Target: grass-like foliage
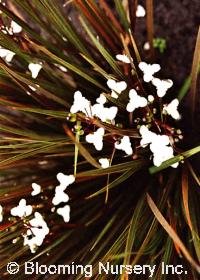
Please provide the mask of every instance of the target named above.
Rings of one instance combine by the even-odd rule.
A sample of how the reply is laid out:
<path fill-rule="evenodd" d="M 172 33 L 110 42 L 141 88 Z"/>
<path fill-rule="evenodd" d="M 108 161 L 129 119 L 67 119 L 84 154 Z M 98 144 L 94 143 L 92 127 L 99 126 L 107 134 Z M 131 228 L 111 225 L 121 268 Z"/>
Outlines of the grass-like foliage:
<path fill-rule="evenodd" d="M 129 265 L 142 264 L 157 264 L 157 269 L 153 279 L 169 279 L 167 275 L 162 275 L 161 264 L 182 264 L 189 274 L 173 275 L 173 279 L 199 279 L 200 267 L 200 203 L 200 184 L 198 170 L 199 165 L 198 156 L 200 149 L 196 127 L 200 125 L 194 121 L 197 101 L 196 87 L 199 68 L 199 53 L 200 35 L 197 40 L 191 74 L 179 93 L 170 89 L 172 98 L 180 101 L 180 110 L 185 96 L 189 94 L 191 108 L 189 114 L 181 110 L 181 119 L 177 121 L 158 111 L 167 100 L 156 97 L 154 85 L 143 81 L 143 73 L 138 66 L 141 61 L 156 62 L 153 44 L 153 36 L 152 1 L 147 1 L 147 31 L 150 48 L 147 58 L 138 50 L 134 35 L 137 1 L 112 1 L 112 7 L 104 0 L 68 1 L 62 6 L 61 1 L 43 0 L 14 0 L 4 5 L 0 2 L 1 18 L 0 47 L 15 53 L 11 62 L 0 57 L 0 203 L 3 210 L 3 220 L 0 225 L 0 279 L 13 279 L 17 276 L 7 275 L 6 266 L 8 262 L 15 261 L 19 263 L 21 268 L 16 279 L 24 279 L 23 268 L 25 261 L 35 260 L 42 264 L 69 264 L 73 262 L 81 264 L 93 264 L 94 279 L 139 279 L 135 276 L 121 275 L 103 276 L 97 274 L 98 262 Z M 169 158 L 160 165 L 155 166 L 148 146 L 141 148 L 139 128 L 146 123 L 161 131 L 167 131 L 173 134 L 174 157 Z M 74 101 L 74 94 L 77 90 L 93 104 L 102 92 L 106 98 L 108 106 L 116 106 L 118 110 L 116 121 L 103 121 L 97 117 L 89 116 L 82 112 L 72 113 L 71 107 Z M 75 182 L 67 188 L 71 210 L 70 221 L 66 222 L 57 213 L 52 201 L 58 181 L 55 176 L 59 173 L 75 175 Z M 42 245 L 38 247 L 34 254 L 30 252 L 30 248 L 24 245 L 24 236 L 35 211 L 41 213 L 49 228 L 49 232 L 46 236 Z M 148 103 L 148 114 L 143 117 L 144 108 L 137 109 L 132 113 L 127 112 L 128 90 L 135 88 L 145 98 L 150 95 L 155 96 L 155 106 Z M 103 150 L 96 150 L 93 144 L 89 144 L 85 137 L 100 128 L 105 130 Z M 32 215 L 19 217 L 11 215 L 11 209 L 17 206 L 23 197 L 33 208 Z M 107 85 L 108 80 L 126 81 L 127 89 L 117 98 L 113 98 Z M 125 136 L 130 136 L 133 153 L 130 157 L 115 148 L 114 142 Z M 84 275 L 79 274 L 72 277 L 49 275 L 49 279 L 85 279 Z M 12 20 L 22 27 L 22 31 L 16 34 L 8 29 Z M 41 64 L 40 73 L 34 77 L 30 70 L 30 63 Z M 39 195 L 32 196 L 32 183 L 40 184 L 42 190 Z M 116 59 L 116 54 L 125 54 L 130 63 L 126 64 Z M 109 167 L 103 169 L 99 162 L 99 158 L 109 158 Z M 74 10 L 72 19 L 66 14 L 69 7 Z M 179 162 L 177 169 L 170 167 Z M 30 279 L 40 279 L 32 275 Z M 167 73 L 171 76 L 176 73 Z"/>

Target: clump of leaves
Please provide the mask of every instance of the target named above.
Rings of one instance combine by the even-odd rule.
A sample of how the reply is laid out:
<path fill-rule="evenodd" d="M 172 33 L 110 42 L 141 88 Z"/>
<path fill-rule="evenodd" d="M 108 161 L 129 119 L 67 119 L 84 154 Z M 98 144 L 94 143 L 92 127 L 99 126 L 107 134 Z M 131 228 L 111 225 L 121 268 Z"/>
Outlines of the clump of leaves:
<path fill-rule="evenodd" d="M 167 275 L 162 275 L 161 266 L 163 261 L 167 264 L 183 264 L 188 273 L 182 279 L 198 279 L 200 256 L 199 188 L 200 184 L 197 172 L 198 163 L 189 158 L 199 152 L 200 148 L 195 141 L 195 122 L 192 121 L 192 133 L 188 134 L 184 124 L 187 117 L 183 111 L 181 123 L 184 139 L 176 148 L 177 155 L 157 167 L 152 165 L 147 148 L 137 154 L 136 144 L 140 138 L 137 127 L 133 125 L 134 115 L 125 112 L 125 99 L 116 99 L 111 97 L 107 84 L 108 79 L 125 81 L 130 88 L 139 87 L 144 96 L 154 94 L 154 90 L 150 85 L 143 82 L 142 74 L 138 67 L 141 57 L 134 39 L 136 1 L 129 0 L 126 7 L 119 1 L 115 1 L 114 11 L 105 1 L 69 1 L 63 7 L 59 1 L 41 0 L 14 0 L 4 5 L 0 3 L 1 19 L 0 44 L 2 49 L 7 49 L 15 54 L 12 62 L 0 61 L 0 115 L 1 123 L 0 130 L 1 176 L 0 203 L 3 209 L 3 221 L 1 225 L 0 242 L 2 279 L 7 276 L 6 267 L 8 262 L 17 261 L 20 265 L 19 277 L 24 278 L 23 268 L 25 261 L 33 260 L 45 264 L 67 264 L 74 263 L 93 264 L 95 273 L 99 262 L 111 262 L 115 264 L 156 264 L 158 268 L 154 279 L 165 279 Z M 23 245 L 24 224 L 29 225 L 29 219 L 11 217 L 10 210 L 18 204 L 21 198 L 25 198 L 34 211 L 39 211 L 43 216 L 50 229 L 50 234 L 46 236 L 43 244 L 33 255 L 27 246 Z M 105 123 L 80 113 L 71 114 L 70 110 L 76 90 L 80 90 L 92 102 L 103 92 L 111 104 L 120 107 L 118 123 Z M 53 208 L 52 199 L 57 181 L 55 175 L 60 172 L 76 175 L 75 183 L 68 187 L 71 210 L 71 220 L 66 224 Z M 196 107 L 196 88 L 199 59 L 198 49 L 200 40 L 198 35 L 190 81 L 191 120 L 193 120 Z M 106 145 L 102 151 L 97 151 L 84 140 L 83 134 L 87 134 L 103 126 L 106 132 Z M 131 137 L 134 147 L 134 156 L 130 158 L 116 152 L 112 144 L 113 137 L 117 138 L 127 135 Z M 152 15 L 152 1 L 148 1 L 147 12 L 149 39 L 153 38 Z M 6 26 L 10 26 L 11 19 L 22 27 L 22 31 L 18 33 L 9 32 Z M 37 196 L 30 196 L 33 181 L 41 186 L 42 192 Z M 131 62 L 128 66 L 116 60 L 116 55 L 125 53 Z M 110 158 L 110 167 L 101 169 L 99 158 Z M 30 71 L 30 64 L 43 66 L 36 77 Z M 188 87 L 179 95 L 174 93 L 174 98 L 182 99 L 188 91 Z M 69 7 L 73 9 L 73 19 L 66 14 Z M 179 161 L 179 167 L 173 170 L 170 166 Z M 83 275 L 75 275 L 72 279 L 84 279 Z M 169 126 L 176 130 L 176 125 L 173 121 Z M 96 274 L 94 279 L 102 279 L 101 275 Z M 118 279 L 126 275 L 112 277 Z M 173 275 L 174 279 L 178 279 L 178 275 Z"/>
<path fill-rule="evenodd" d="M 164 53 L 164 50 L 165 52 L 167 46 L 166 41 L 166 39 L 162 38 L 154 38 L 153 40 L 153 44 L 154 48 L 156 48 L 161 52 L 159 53 Z"/>

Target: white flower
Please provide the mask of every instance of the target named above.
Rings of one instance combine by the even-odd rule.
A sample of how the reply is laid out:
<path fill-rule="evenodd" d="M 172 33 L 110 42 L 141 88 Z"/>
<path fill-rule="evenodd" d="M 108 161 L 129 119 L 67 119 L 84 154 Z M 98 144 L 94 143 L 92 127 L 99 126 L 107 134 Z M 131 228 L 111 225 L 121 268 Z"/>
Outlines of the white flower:
<path fill-rule="evenodd" d="M 154 96 L 152 95 L 148 95 L 148 97 L 147 97 L 149 102 L 152 103 L 154 100 Z"/>
<path fill-rule="evenodd" d="M 132 89 L 129 92 L 129 97 L 130 99 L 128 104 L 127 105 L 126 109 L 128 112 L 132 112 L 137 108 L 148 106 L 147 105 L 148 102 L 147 102 L 146 98 L 142 97 L 137 94 L 136 90 Z"/>
<path fill-rule="evenodd" d="M 142 137 L 141 141 L 140 143 L 142 147 L 146 147 L 149 143 L 150 145 L 150 149 L 153 154 L 153 162 L 156 167 L 160 166 L 164 161 L 174 157 L 173 153 L 173 149 L 170 145 L 170 140 L 169 136 L 165 135 L 158 135 L 155 133 L 150 131 L 147 127 L 143 125 L 140 129 L 139 131 Z M 175 168 L 178 166 L 178 163 L 176 163 L 174 164 L 170 165 Z"/>
<path fill-rule="evenodd" d="M 100 160 L 99 158 L 99 163 L 100 163 L 102 168 L 108 168 L 110 164 L 110 162 L 108 158 L 101 158 Z"/>
<path fill-rule="evenodd" d="M 60 186 L 64 191 L 70 184 L 74 183 L 75 179 L 74 175 L 66 175 L 60 172 L 60 173 L 57 174 L 57 178 L 60 184 Z"/>
<path fill-rule="evenodd" d="M 32 183 L 33 192 L 32 190 L 31 195 L 34 196 L 35 196 L 41 193 L 41 186 L 35 183 Z"/>
<path fill-rule="evenodd" d="M 31 251 L 31 253 L 35 253 L 38 246 L 37 244 L 40 244 L 40 239 L 38 237 L 34 237 L 30 238 L 31 235 L 32 237 L 32 234 L 30 230 L 27 230 L 27 233 L 23 235 L 24 239 L 24 246 L 28 245 Z"/>
<path fill-rule="evenodd" d="M 105 104 L 107 99 L 106 98 L 102 93 L 96 100 L 98 102 L 91 107 L 92 115 L 95 116 L 96 116 L 104 122 L 109 121 L 111 121 L 112 122 L 115 118 L 117 114 L 118 110 L 118 108 L 114 106 L 113 106 L 109 108 L 104 107 L 104 103 Z"/>
<path fill-rule="evenodd" d="M 136 17 L 144 17 L 146 14 L 146 12 L 143 6 L 142 5 L 138 5 L 137 8 L 136 13 Z"/>
<path fill-rule="evenodd" d="M 11 24 L 11 28 L 13 33 L 20 33 L 22 31 L 22 27 L 18 24 L 16 22 L 12 21 Z"/>
<path fill-rule="evenodd" d="M 159 96 L 160 98 L 164 97 L 168 89 L 172 87 L 173 83 L 173 81 L 169 79 L 163 80 L 158 79 L 160 78 L 153 78 L 152 80 L 152 84 L 156 87 L 157 91 L 158 98 Z"/>
<path fill-rule="evenodd" d="M 52 200 L 53 205 L 57 205 L 63 202 L 65 202 L 65 203 L 69 201 L 69 196 L 65 193 L 64 192 L 69 185 L 73 183 L 74 183 L 75 179 L 74 175 L 65 175 L 62 173 L 58 173 L 57 176 L 57 178 L 60 183 L 55 189 L 55 194 Z"/>
<path fill-rule="evenodd" d="M 109 108 L 104 107 L 103 104 L 94 104 L 91 109 L 92 110 L 92 114 L 93 116 L 97 116 L 97 117 L 102 120 L 101 121 L 105 122 L 109 120 L 109 121 L 113 121 L 115 118 L 117 114 L 118 110 L 118 108 L 114 106 L 113 106 Z"/>
<path fill-rule="evenodd" d="M 15 54 L 15 53 L 7 49 L 1 48 L 0 46 L 0 57 L 5 59 L 7 62 L 11 62 Z"/>
<path fill-rule="evenodd" d="M 112 79 L 108 79 L 107 83 L 108 87 L 112 90 L 111 94 L 111 98 L 112 97 L 117 99 L 123 90 L 124 91 L 127 87 L 127 85 L 125 81 L 116 82 L 116 81 Z"/>
<path fill-rule="evenodd" d="M 31 72 L 32 79 L 33 77 L 34 79 L 37 78 L 38 75 L 42 67 L 42 65 L 38 63 L 30 63 L 28 66 L 28 68 Z"/>
<path fill-rule="evenodd" d="M 132 155 L 133 151 L 131 145 L 131 144 L 129 136 L 124 136 L 121 140 L 121 142 L 120 143 L 116 142 L 115 143 L 115 148 L 121 150 L 122 150 L 128 155 Z"/>
<path fill-rule="evenodd" d="M 154 165 L 158 167 L 159 166 L 165 161 L 169 159 L 174 157 L 173 152 L 173 148 L 170 146 L 168 146 L 170 143 L 169 137 L 165 135 L 157 135 L 157 136 L 151 144 L 150 146 L 150 150 L 152 151 L 154 156 L 153 161 Z M 178 163 L 176 163 L 174 164 L 170 165 L 175 168 L 178 166 Z"/>
<path fill-rule="evenodd" d="M 41 246 L 43 242 L 44 238 L 43 234 L 41 232 L 41 236 L 39 233 L 35 236 L 31 233 L 28 231 L 27 230 L 28 234 L 24 235 L 24 246 L 28 245 L 31 251 L 31 253 L 35 253 L 37 249 L 37 247 Z"/>
<path fill-rule="evenodd" d="M 116 54 L 116 58 L 120 61 L 125 63 L 130 64 L 131 62 L 127 55 L 122 54 L 118 54 L 117 56 Z"/>
<path fill-rule="evenodd" d="M 63 202 L 65 202 L 65 203 L 69 201 L 69 196 L 65 193 L 64 192 L 64 191 L 61 186 L 57 186 L 55 189 L 55 194 L 52 200 L 53 205 L 57 205 Z"/>
<path fill-rule="evenodd" d="M 35 228 L 41 227 L 44 233 L 47 234 L 49 233 L 49 229 L 46 222 L 44 220 L 42 216 L 39 212 L 35 212 L 34 215 L 35 217 L 29 221 L 29 222 L 32 227 L 37 227 Z"/>
<path fill-rule="evenodd" d="M 49 229 L 46 222 L 44 220 L 42 216 L 39 212 L 35 212 L 34 216 L 35 216 L 34 218 L 29 221 L 31 227 L 27 231 L 25 235 L 24 236 L 24 246 L 27 245 L 29 246 L 32 253 L 35 253 L 38 246 L 41 246 L 45 237 L 49 232 Z M 30 238 L 31 237 L 33 238 Z"/>
<path fill-rule="evenodd" d="M 167 105 L 164 105 L 163 112 L 165 112 L 169 115 L 171 115 L 171 117 L 177 120 L 181 118 L 180 113 L 179 115 L 178 108 L 177 110 L 179 104 L 179 100 L 177 99 L 175 99 L 171 101 L 172 102 Z"/>
<path fill-rule="evenodd" d="M 66 221 L 66 223 L 70 221 L 70 206 L 68 205 L 65 206 L 61 208 L 58 208 L 56 212 L 63 217 L 64 221 L 65 223 Z"/>
<path fill-rule="evenodd" d="M 118 110 L 119 109 L 115 106 L 113 106 L 109 108 L 104 108 L 104 111 L 103 111 L 105 115 L 104 121 L 105 119 L 105 121 L 108 120 L 113 121 L 115 118 L 117 114 Z"/>
<path fill-rule="evenodd" d="M 159 166 L 165 161 L 169 159 L 174 157 L 174 152 L 172 147 L 166 146 L 164 144 L 162 145 L 157 145 L 157 148 L 156 145 L 158 143 L 152 143 L 150 146 L 151 151 L 154 150 L 154 153 L 153 162 L 155 166 Z M 171 166 L 175 168 L 178 166 L 178 162 L 175 163 L 171 165 Z"/>
<path fill-rule="evenodd" d="M 12 216 L 24 217 L 28 216 L 32 214 L 32 206 L 30 205 L 26 205 L 26 201 L 25 199 L 21 199 L 19 202 L 19 205 L 18 206 L 11 209 L 11 211 L 10 211 Z"/>
<path fill-rule="evenodd" d="M 35 217 L 29 221 L 29 222 L 32 227 L 32 231 L 34 232 L 33 228 L 35 227 L 36 228 L 41 228 L 43 232 L 46 236 L 49 232 L 49 229 L 46 222 L 44 221 L 43 217 L 39 212 L 35 212 L 34 215 Z"/>
<path fill-rule="evenodd" d="M 97 104 L 95 104 L 91 107 L 92 115 L 93 116 L 95 116 L 101 119 L 102 121 L 102 118 L 104 122 L 105 118 L 105 117 L 103 113 L 101 112 L 105 109 L 104 108 L 103 104 L 95 103 Z"/>
<path fill-rule="evenodd" d="M 152 141 L 150 145 L 150 149 L 153 153 L 157 153 L 160 148 L 160 150 L 164 147 L 170 144 L 170 141 L 169 136 L 165 135 L 159 135 L 155 134 L 155 135 L 152 139 Z"/>
<path fill-rule="evenodd" d="M 150 131 L 145 125 L 142 125 L 139 130 L 140 135 L 141 133 L 142 138 L 140 142 L 140 144 L 142 147 L 146 147 L 147 145 L 151 143 L 156 136 L 156 134 L 155 133 Z"/>
<path fill-rule="evenodd" d="M 84 97 L 83 97 L 81 92 L 80 91 L 76 91 L 74 94 L 74 102 L 72 106 L 71 107 L 70 112 L 73 113 L 81 112 L 91 117 L 92 117 L 91 112 L 91 108 L 90 101 L 88 100 Z"/>
<path fill-rule="evenodd" d="M 89 143 L 92 143 L 98 151 L 102 150 L 103 146 L 103 138 L 105 131 L 103 128 L 98 128 L 100 129 L 96 129 L 98 130 L 92 134 L 88 134 L 86 137 L 86 141 Z"/>
<path fill-rule="evenodd" d="M 53 205 L 57 205 L 61 203 L 62 202 L 68 202 L 69 200 L 69 196 L 64 192 L 66 188 L 65 186 L 61 185 L 60 185 L 56 187 L 55 190 L 55 194 L 52 200 Z"/>
<path fill-rule="evenodd" d="M 148 64 L 145 62 L 140 62 L 139 64 L 139 68 L 143 71 L 144 75 L 143 74 L 143 79 L 145 82 L 149 82 L 154 78 L 153 75 L 161 69 L 160 65 L 158 64 Z"/>
<path fill-rule="evenodd" d="M 1 204 L 0 206 L 0 222 L 4 221 L 3 220 L 3 208 Z"/>
<path fill-rule="evenodd" d="M 107 100 L 105 96 L 103 95 L 105 94 L 100 94 L 100 95 L 96 100 L 97 103 L 101 104 L 105 104 Z"/>
<path fill-rule="evenodd" d="M 149 42 L 145 42 L 143 48 L 145 50 L 150 50 L 150 43 Z"/>

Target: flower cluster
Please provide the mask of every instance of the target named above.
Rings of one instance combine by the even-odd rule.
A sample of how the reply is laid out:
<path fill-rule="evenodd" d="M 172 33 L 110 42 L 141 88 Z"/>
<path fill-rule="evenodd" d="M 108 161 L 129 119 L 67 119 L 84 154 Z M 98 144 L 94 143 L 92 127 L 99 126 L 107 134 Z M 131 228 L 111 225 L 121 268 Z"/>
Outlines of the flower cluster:
<path fill-rule="evenodd" d="M 49 229 L 46 222 L 44 220 L 42 216 L 39 212 L 35 212 L 34 214 L 34 218 L 30 220 L 29 221 L 29 227 L 26 233 L 24 235 L 23 233 L 24 241 L 24 245 L 28 245 L 29 246 L 32 253 L 35 253 L 38 246 L 41 246 L 46 236 L 49 232 Z"/>
<path fill-rule="evenodd" d="M 22 27 L 15 22 L 13 21 L 11 21 L 10 27 L 5 26 L 1 26 L 1 30 L 3 33 L 11 35 L 20 33 L 22 31 Z M 9 50 L 2 47 L 0 47 L 0 57 L 6 60 L 5 61 L 9 62 L 8 63 L 12 61 L 13 57 L 15 56 L 15 52 Z"/>
<path fill-rule="evenodd" d="M 17 34 L 22 32 L 22 28 L 20 25 L 13 21 L 11 21 L 10 27 L 5 26 L 1 26 L 1 30 L 2 32 L 12 36 L 12 35 Z M 4 59 L 5 61 L 9 63 L 12 62 L 13 58 L 16 54 L 16 53 L 10 50 L 4 48 L 0 46 L 0 57 Z M 29 62 L 28 69 L 30 70 L 32 78 L 34 79 L 37 78 L 37 77 L 39 73 L 42 68 L 42 62 L 36 63 L 31 62 L 30 64 Z M 63 69 L 62 71 L 66 71 L 66 70 L 63 66 L 62 70 Z"/>
<path fill-rule="evenodd" d="M 149 143 L 150 145 L 150 149 L 153 154 L 153 162 L 155 166 L 160 166 L 164 161 L 169 159 L 173 157 L 173 149 L 170 145 L 170 140 L 169 136 L 165 135 L 159 135 L 149 130 L 146 126 L 142 125 L 139 131 L 142 137 L 141 141 L 140 143 L 142 147 L 146 147 Z M 178 165 L 178 163 L 176 163 L 171 166 L 176 168 Z"/>
<path fill-rule="evenodd" d="M 30 205 L 27 205 L 26 199 L 22 198 L 19 202 L 18 205 L 10 209 L 11 216 L 20 218 L 23 222 L 25 230 L 22 234 L 24 241 L 24 246 L 29 246 L 31 252 L 35 253 L 38 247 L 42 245 L 45 237 L 49 234 L 50 230 L 46 222 L 41 214 L 37 211 L 34 212 L 34 206 Z M 58 173 L 57 178 L 60 184 L 55 188 L 55 194 L 52 200 L 53 210 L 54 211 L 56 206 L 62 203 L 65 203 L 69 201 L 69 196 L 64 192 L 67 187 L 75 181 L 75 177 L 72 175 L 65 175 L 62 173 Z M 56 209 L 57 214 L 62 216 L 65 223 L 68 223 L 70 220 L 70 205 L 65 205 L 64 207 L 60 207 Z M 35 183 L 32 183 L 32 189 L 31 196 L 35 196 L 39 195 L 42 191 L 41 186 Z M 4 221 L 3 220 L 3 208 L 0 204 L 0 222 Z M 14 239 L 13 243 L 17 242 L 18 239 Z M 31 215 L 35 216 L 30 220 Z"/>
<path fill-rule="evenodd" d="M 22 32 L 22 28 L 20 25 L 13 21 L 11 21 L 10 27 L 9 27 L 2 25 L 0 28 L 2 32 L 11 36 Z M 28 70 L 30 71 L 32 79 L 36 79 L 39 73 L 42 68 L 42 62 L 30 62 L 28 65 Z M 16 53 L 10 50 L 0 46 L 0 57 L 4 59 L 7 63 L 11 63 Z M 67 69 L 63 66 L 55 63 L 53 64 L 63 72 L 67 72 Z M 35 87 L 29 86 L 33 91 L 36 91 Z M 38 86 L 37 84 L 36 86 Z"/>
<path fill-rule="evenodd" d="M 43 241 L 44 240 L 46 235 L 49 233 L 49 229 L 41 214 L 39 212 L 35 212 L 34 215 L 35 217 L 27 222 L 24 219 L 24 224 L 27 229 L 25 234 L 24 232 L 22 235 L 24 239 L 24 245 L 28 245 L 32 253 L 35 253 L 37 247 L 42 245 Z M 30 216 L 32 214 L 33 208 L 31 205 L 26 205 L 26 200 L 22 198 L 19 202 L 19 205 L 13 208 L 12 208 L 10 212 L 12 216 L 19 217 L 23 219 L 26 217 Z"/>
<path fill-rule="evenodd" d="M 75 177 L 72 175 L 65 175 L 62 173 L 58 173 L 57 176 L 57 178 L 60 183 L 55 189 L 55 196 L 53 197 L 52 204 L 56 206 L 62 203 L 67 203 L 69 200 L 69 196 L 64 192 L 69 185 L 75 182 Z M 69 222 L 70 218 L 70 206 L 68 205 L 63 206 L 65 207 L 61 207 L 57 209 L 57 214 L 61 215 L 63 218 L 65 222 Z"/>
<path fill-rule="evenodd" d="M 24 217 L 26 217 L 32 214 L 32 206 L 30 205 L 26 205 L 26 201 L 25 199 L 21 199 L 19 202 L 19 205 L 11 209 L 11 215 L 13 216 L 17 216 L 21 218 Z"/>
<path fill-rule="evenodd" d="M 157 108 L 156 102 L 159 103 L 160 115 L 168 115 L 176 120 L 180 119 L 180 115 L 178 111 L 178 107 L 179 103 L 178 99 L 174 99 L 168 104 L 162 104 L 162 99 L 166 94 L 168 89 L 172 87 L 173 83 L 171 79 L 166 79 L 162 80 L 154 76 L 161 68 L 159 64 L 149 64 L 145 62 L 140 62 L 138 66 L 143 74 L 143 79 L 144 83 L 151 83 L 155 88 L 156 94 L 150 94 L 146 97 L 142 96 L 139 87 L 128 89 L 128 84 L 124 81 L 117 81 L 113 79 L 107 79 L 107 85 L 110 90 L 110 95 L 112 98 L 121 100 L 121 96 L 125 101 L 128 92 L 128 101 L 126 105 L 126 111 L 131 114 L 141 108 L 141 113 L 143 117 L 139 119 L 139 123 L 135 120 L 139 134 L 141 135 L 140 147 L 143 148 L 148 145 L 153 155 L 153 164 L 156 166 L 160 166 L 164 161 L 174 157 L 173 143 L 174 143 L 173 135 L 163 130 L 164 125 L 160 119 L 159 123 L 155 120 L 154 113 L 157 112 Z M 70 113 L 76 113 L 80 112 L 86 115 L 87 118 L 96 118 L 105 123 L 111 123 L 114 127 L 119 108 L 115 106 L 105 107 L 105 103 L 108 101 L 105 94 L 100 94 L 93 106 L 88 99 L 84 97 L 80 91 L 76 91 L 74 95 L 74 102 L 70 109 Z M 96 150 L 99 151 L 103 149 L 103 144 L 105 132 L 105 127 L 99 127 L 97 130 L 87 134 L 85 138 L 86 142 L 93 144 Z M 115 149 L 124 151 L 126 155 L 130 156 L 133 155 L 133 150 L 131 140 L 127 134 L 120 138 L 113 137 Z M 123 54 L 119 54 L 115 57 L 121 62 L 128 64 L 132 63 L 133 59 Z M 102 168 L 108 167 L 110 162 L 101 161 Z M 147 118 L 150 114 L 153 116 L 150 122 L 147 122 Z M 148 128 L 157 127 L 158 135 L 155 131 Z M 177 167 L 178 163 L 172 165 L 172 167 Z"/>

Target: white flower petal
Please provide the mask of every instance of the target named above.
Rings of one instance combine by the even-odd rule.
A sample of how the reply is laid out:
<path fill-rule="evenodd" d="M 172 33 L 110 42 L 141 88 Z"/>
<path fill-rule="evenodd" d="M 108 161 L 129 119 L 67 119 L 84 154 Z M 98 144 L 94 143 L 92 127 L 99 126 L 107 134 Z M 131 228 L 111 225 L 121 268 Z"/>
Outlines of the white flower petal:
<path fill-rule="evenodd" d="M 154 165 L 158 167 L 159 166 L 165 161 L 169 159 L 174 157 L 173 153 L 173 149 L 170 145 L 170 140 L 169 136 L 165 135 L 158 135 L 155 133 L 150 131 L 145 125 L 141 126 L 139 131 L 142 137 L 141 141 L 140 143 L 142 147 L 146 147 L 149 143 L 150 145 L 150 149 L 153 154 L 153 161 Z M 171 166 L 175 168 L 179 165 L 176 163 Z"/>
<path fill-rule="evenodd" d="M 32 253 L 35 253 L 38 246 L 41 246 L 45 237 L 49 232 L 49 229 L 46 222 L 44 220 L 42 216 L 39 212 L 35 212 L 34 217 L 34 218 L 29 221 L 31 228 L 27 230 L 26 234 L 22 236 L 24 236 L 24 246 L 27 245 L 28 245 Z"/>
<path fill-rule="evenodd" d="M 150 43 L 149 42 L 145 42 L 144 46 L 143 47 L 144 50 L 150 50 Z"/>
<path fill-rule="evenodd" d="M 178 167 L 179 163 L 180 162 L 175 162 L 177 163 L 172 164 L 171 167 L 176 168 Z"/>
<path fill-rule="evenodd" d="M 143 80 L 146 82 L 150 82 L 154 78 L 153 75 L 161 69 L 160 65 L 158 64 L 148 64 L 145 62 L 140 62 L 139 64 L 139 68 L 142 70 L 144 75 L 143 76 Z"/>
<path fill-rule="evenodd" d="M 177 120 L 179 120 L 181 117 L 178 111 L 179 100 L 177 99 L 175 99 L 171 101 L 172 102 L 167 105 L 164 105 L 163 112 L 165 112 L 173 118 Z"/>
<path fill-rule="evenodd" d="M 63 190 L 59 188 L 61 186 L 57 186 L 59 187 L 56 187 L 55 194 L 52 200 L 52 204 L 56 206 L 57 205 L 63 202 L 64 203 L 68 202 L 69 201 L 69 197 L 66 193 L 65 194 Z"/>
<path fill-rule="evenodd" d="M 34 196 L 35 196 L 41 193 L 41 186 L 35 183 L 32 183 L 33 192 L 32 190 L 31 195 Z"/>
<path fill-rule="evenodd" d="M 105 94 L 100 94 L 99 98 L 96 99 L 96 102 L 100 104 L 105 104 L 107 100 L 105 96 L 103 95 Z"/>
<path fill-rule="evenodd" d="M 143 6 L 142 5 L 138 5 L 137 8 L 136 13 L 136 17 L 144 17 L 146 14 L 146 12 Z"/>
<path fill-rule="evenodd" d="M 105 121 L 105 117 L 103 113 L 102 113 L 104 109 L 104 108 L 103 104 L 95 103 L 97 104 L 94 104 L 91 108 L 92 114 L 93 116 L 97 116 L 99 118 L 103 121 Z"/>
<path fill-rule="evenodd" d="M 11 211 L 10 211 L 12 216 L 24 217 L 28 216 L 32 214 L 32 206 L 30 205 L 26 205 L 26 201 L 25 199 L 21 199 L 19 202 L 19 205 L 18 206 L 11 209 Z"/>
<path fill-rule="evenodd" d="M 64 221 L 64 222 L 68 223 L 70 220 L 70 206 L 68 205 L 65 206 L 61 208 L 58 208 L 57 211 L 57 213 L 63 217 Z"/>
<path fill-rule="evenodd" d="M 94 104 L 91 109 L 92 111 L 92 115 L 97 117 L 103 121 L 104 122 L 109 121 L 113 121 L 115 118 L 117 114 L 118 110 L 118 108 L 113 106 L 109 108 L 103 106 L 103 104 L 97 104 L 99 103 L 95 104 Z"/>
<path fill-rule="evenodd" d="M 133 151 L 132 149 L 130 140 L 129 136 L 124 136 L 121 140 L 121 142 L 120 143 L 116 142 L 115 143 L 115 148 L 123 151 L 128 155 L 132 155 Z"/>
<path fill-rule="evenodd" d="M 152 132 L 144 125 L 141 126 L 139 131 L 142 137 L 141 142 L 140 140 L 140 144 L 142 147 L 146 147 L 148 144 L 152 143 L 157 135 L 153 132 Z"/>
<path fill-rule="evenodd" d="M 11 28 L 14 34 L 15 33 L 20 33 L 22 31 L 22 27 L 20 25 L 13 21 L 11 21 Z"/>
<path fill-rule="evenodd" d="M 126 109 L 128 112 L 132 112 L 136 109 L 139 108 L 146 107 L 148 103 L 146 98 L 142 97 L 137 94 L 136 90 L 132 89 L 129 92 L 129 97 L 130 99 L 128 104 L 127 105 Z"/>
<path fill-rule="evenodd" d="M 92 117 L 91 111 L 91 107 L 89 99 L 88 101 L 85 97 L 83 97 L 81 92 L 80 91 L 76 91 L 74 94 L 74 102 L 70 109 L 70 112 L 73 113 L 81 112 L 85 114 L 90 117 Z"/>
<path fill-rule="evenodd" d="M 117 99 L 118 99 L 119 95 L 114 91 L 112 89 L 111 93 L 111 97 Z"/>
<path fill-rule="evenodd" d="M 136 108 L 133 103 L 129 102 L 126 107 L 126 110 L 129 112 L 133 112 Z"/>
<path fill-rule="evenodd" d="M 108 158 L 101 158 L 100 160 L 99 158 L 99 163 L 100 163 L 102 168 L 108 168 L 110 164 L 110 162 Z"/>
<path fill-rule="evenodd" d="M 161 148 L 156 150 L 153 155 L 154 155 L 153 161 L 154 165 L 158 167 L 159 166 L 165 161 L 173 157 L 173 151 L 172 147 L 166 146 L 162 146 Z M 151 143 L 150 147 L 152 145 Z"/>
<path fill-rule="evenodd" d="M 0 57 L 5 59 L 7 62 L 11 62 L 13 58 L 15 55 L 15 53 L 11 51 L 0 47 Z"/>
<path fill-rule="evenodd" d="M 117 56 L 116 54 L 116 58 L 120 61 L 125 63 L 130 64 L 131 62 L 127 55 L 118 54 Z"/>
<path fill-rule="evenodd" d="M 42 67 L 42 65 L 37 63 L 30 63 L 28 66 L 28 68 L 31 72 L 32 79 L 33 77 L 34 79 L 37 78 L 38 75 Z"/>
<path fill-rule="evenodd" d="M 64 186 L 65 190 L 66 188 L 66 187 L 75 182 L 75 178 L 74 175 L 66 175 L 60 172 L 60 173 L 57 174 L 57 178 L 60 184 L 60 186 Z"/>
<path fill-rule="evenodd" d="M 152 80 L 152 84 L 156 87 L 157 91 L 158 98 L 159 96 L 160 98 L 164 97 L 168 89 L 172 87 L 173 83 L 173 81 L 169 79 L 163 80 L 158 79 L 160 78 L 153 78 Z"/>
<path fill-rule="evenodd" d="M 112 90 L 112 92 L 111 96 L 114 98 L 118 98 L 118 95 L 127 88 L 127 85 L 125 81 L 116 82 L 116 81 L 112 79 L 108 79 L 107 83 L 108 87 Z"/>
<path fill-rule="evenodd" d="M 113 106 L 109 108 L 104 108 L 104 111 L 103 112 L 105 115 L 106 120 L 111 120 L 112 122 L 115 118 L 117 114 L 118 110 L 118 108 L 114 106 Z"/>
<path fill-rule="evenodd" d="M 97 131 L 92 134 L 88 134 L 86 137 L 86 141 L 89 143 L 92 143 L 98 151 L 102 150 L 103 146 L 103 138 L 105 131 L 103 128 L 99 128 Z"/>

